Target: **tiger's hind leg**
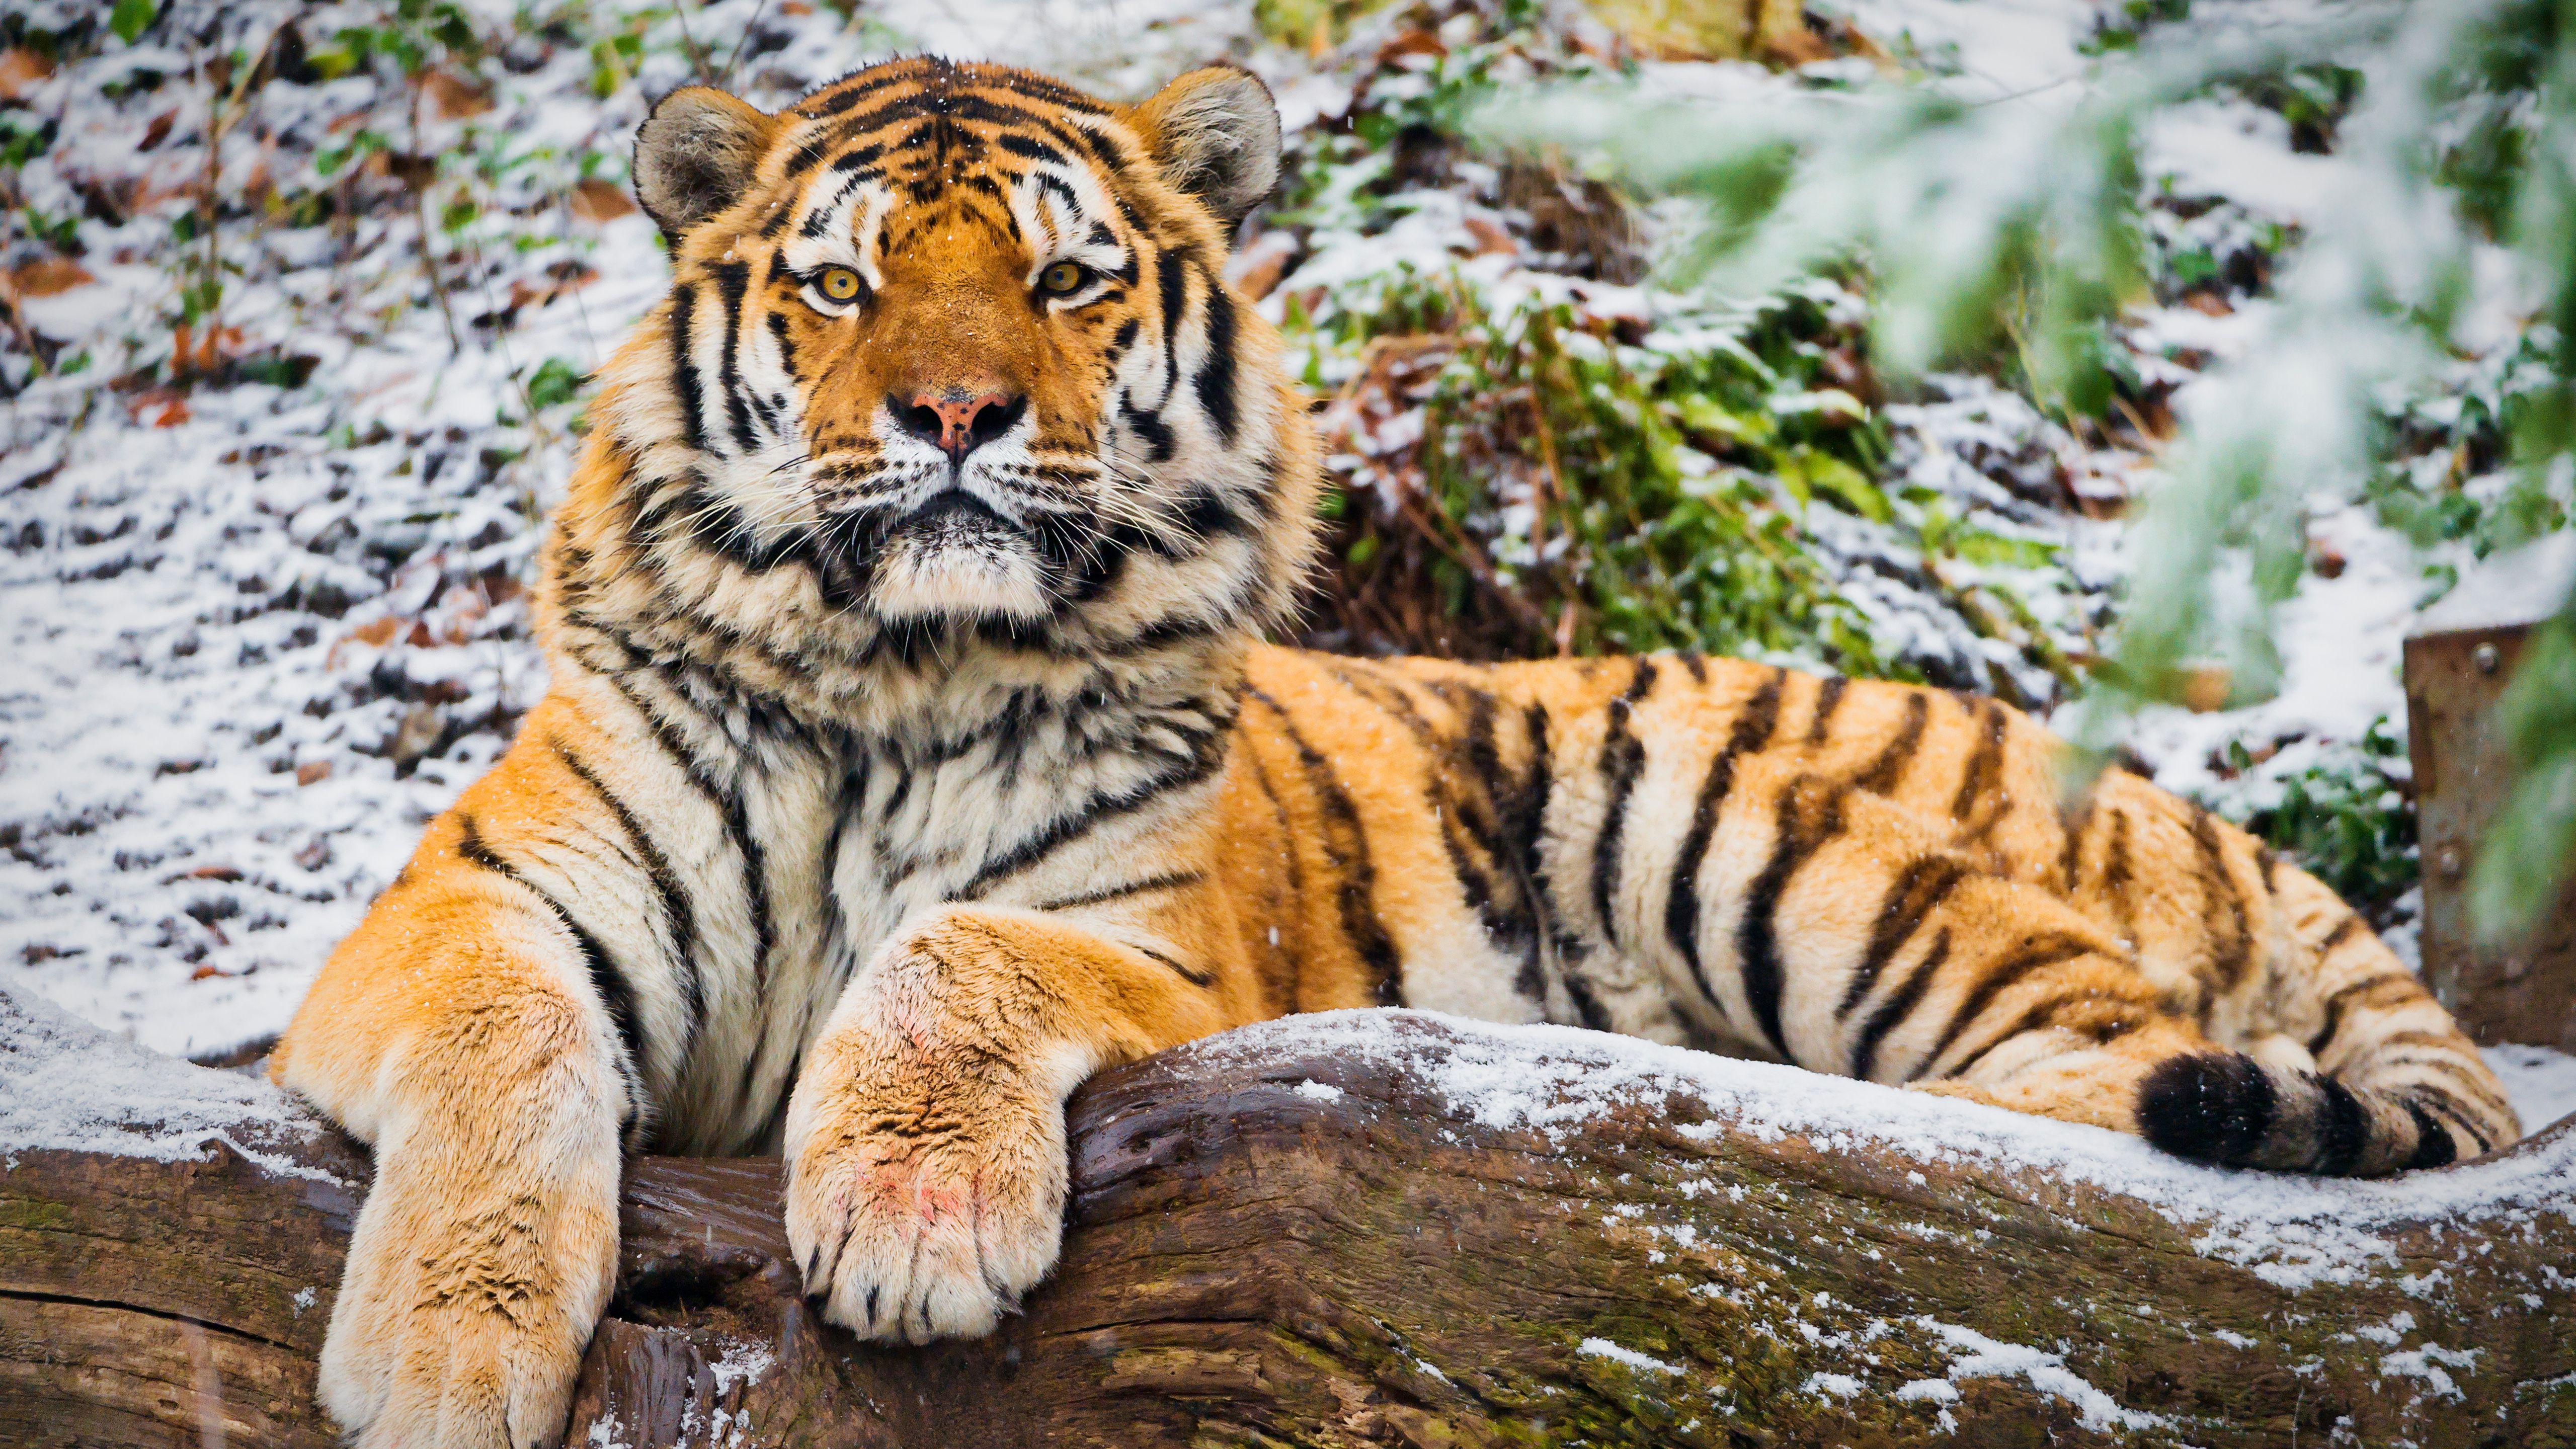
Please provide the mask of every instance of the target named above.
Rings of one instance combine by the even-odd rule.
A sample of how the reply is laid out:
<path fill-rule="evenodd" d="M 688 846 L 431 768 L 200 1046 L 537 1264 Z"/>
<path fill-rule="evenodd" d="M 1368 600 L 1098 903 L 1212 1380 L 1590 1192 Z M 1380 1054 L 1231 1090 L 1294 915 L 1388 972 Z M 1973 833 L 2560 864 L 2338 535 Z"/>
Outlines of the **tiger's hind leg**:
<path fill-rule="evenodd" d="M 2208 1043 L 2165 1060 L 2140 1081 L 2135 1103 L 2139 1130 L 2165 1149 L 2202 1160 L 2340 1175 L 2372 1175 L 2443 1164 L 2517 1141 L 2522 1127 L 2491 1071 L 2440 1004 L 2346 904 L 2309 875 L 2272 857 L 2252 837 L 2132 775 L 2118 771 L 2103 776 L 2068 839 L 2063 863 L 2073 904 L 2130 942 L 2138 967 L 2175 1013 L 2199 1024 Z"/>

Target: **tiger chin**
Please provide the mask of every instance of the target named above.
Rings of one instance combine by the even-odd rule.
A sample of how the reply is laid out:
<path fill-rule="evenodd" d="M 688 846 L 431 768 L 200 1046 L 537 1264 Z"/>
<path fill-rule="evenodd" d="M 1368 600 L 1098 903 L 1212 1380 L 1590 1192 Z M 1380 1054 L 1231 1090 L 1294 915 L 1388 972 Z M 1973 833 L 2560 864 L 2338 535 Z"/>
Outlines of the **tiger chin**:
<path fill-rule="evenodd" d="M 673 287 L 605 368 L 590 441 L 545 545 L 537 613 L 552 682 L 505 757 L 445 815 L 320 977 L 279 1048 L 274 1074 L 374 1146 L 377 1161 L 321 1359 L 321 1401 L 363 1446 L 537 1446 L 559 1436 L 578 1358 L 613 1287 L 623 1154 L 781 1154 L 789 1240 L 819 1311 L 863 1337 L 901 1343 L 988 1332 L 1055 1263 L 1068 1192 L 1063 1101 L 1090 1073 L 1208 1033 L 1296 1011 L 1403 1003 L 1505 1022 L 1568 1022 L 1931 1090 L 2133 1134 L 2206 1162 L 2321 1173 L 2380 1174 L 2501 1147 L 2520 1131 L 2492 1076 L 2443 1011 L 2343 902 L 2230 826 L 2122 772 L 2062 800 L 2055 740 L 1996 701 L 1689 655 L 1487 666 L 1327 657 L 1265 646 L 1318 553 L 1319 446 L 1270 328 L 1222 280 L 1230 233 L 1278 178 L 1279 118 L 1257 78 L 1215 66 L 1123 106 L 1024 71 L 913 58 L 857 72 L 773 116 L 707 88 L 664 98 L 638 134 L 637 192 L 672 244 Z"/>

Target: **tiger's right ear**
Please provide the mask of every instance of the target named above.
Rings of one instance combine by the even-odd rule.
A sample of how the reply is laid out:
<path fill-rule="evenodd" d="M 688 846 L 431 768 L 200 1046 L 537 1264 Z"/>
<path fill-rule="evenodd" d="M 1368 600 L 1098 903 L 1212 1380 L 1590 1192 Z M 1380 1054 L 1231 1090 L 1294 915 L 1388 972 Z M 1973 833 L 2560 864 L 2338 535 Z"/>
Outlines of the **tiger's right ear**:
<path fill-rule="evenodd" d="M 691 86 L 672 91 L 657 102 L 637 133 L 633 170 L 635 189 L 644 210 L 673 242 L 709 217 L 731 206 L 748 189 L 774 130 L 774 118 L 730 94 L 708 87 Z"/>

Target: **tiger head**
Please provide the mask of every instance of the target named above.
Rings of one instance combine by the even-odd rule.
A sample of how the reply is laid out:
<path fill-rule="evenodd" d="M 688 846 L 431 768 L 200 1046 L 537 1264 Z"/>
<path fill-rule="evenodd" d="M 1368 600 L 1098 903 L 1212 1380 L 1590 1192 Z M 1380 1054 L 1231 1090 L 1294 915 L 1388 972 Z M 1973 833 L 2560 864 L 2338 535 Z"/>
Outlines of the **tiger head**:
<path fill-rule="evenodd" d="M 1319 470 L 1305 403 L 1278 363 L 1278 337 L 1222 279 L 1233 227 L 1276 183 L 1281 129 L 1269 91 L 1249 73 L 1221 65 L 1188 73 L 1138 105 L 1109 104 L 1022 69 L 915 58 L 861 70 L 773 116 L 716 89 L 684 88 L 662 99 L 638 133 L 636 193 L 671 245 L 673 288 L 606 369 L 591 453 L 558 520 L 554 588 L 560 615 L 614 620 L 650 652 L 712 632 L 808 665 L 898 653 L 946 657 L 976 643 L 1070 655 L 1254 630 L 1284 615 L 1314 550 Z"/>

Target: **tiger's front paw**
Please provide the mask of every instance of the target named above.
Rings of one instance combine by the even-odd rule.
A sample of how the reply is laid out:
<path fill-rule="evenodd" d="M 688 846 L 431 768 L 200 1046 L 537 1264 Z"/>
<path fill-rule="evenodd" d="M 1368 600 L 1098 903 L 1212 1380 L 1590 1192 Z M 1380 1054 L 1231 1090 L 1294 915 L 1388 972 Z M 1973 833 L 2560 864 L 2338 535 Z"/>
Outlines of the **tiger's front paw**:
<path fill-rule="evenodd" d="M 913 1343 L 986 1335 L 1053 1266 L 1059 1251 L 1069 1175 L 1061 1094 L 1029 1081 L 937 1083 L 917 1071 L 837 1076 L 836 1085 L 800 1087 L 791 1120 L 786 1222 L 790 1243 L 805 1274 L 806 1294 L 827 1318 L 873 1340 Z"/>
<path fill-rule="evenodd" d="M 358 1449 L 527 1449 L 556 1444 L 562 1432 L 580 1359 L 612 1286 L 616 1251 L 616 1160 L 611 1155 L 601 1169 L 555 1192 L 533 1191 L 460 1203 L 446 1183 L 421 1180 L 455 1176 L 459 1168 L 386 1160 L 362 1212 L 319 1363 L 318 1397 Z"/>

